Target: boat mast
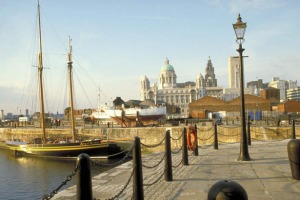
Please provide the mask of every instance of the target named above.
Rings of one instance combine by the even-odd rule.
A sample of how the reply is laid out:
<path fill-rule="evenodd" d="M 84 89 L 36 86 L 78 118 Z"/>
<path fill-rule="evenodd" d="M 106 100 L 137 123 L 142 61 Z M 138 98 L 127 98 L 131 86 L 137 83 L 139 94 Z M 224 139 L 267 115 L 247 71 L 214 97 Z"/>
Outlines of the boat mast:
<path fill-rule="evenodd" d="M 72 48 L 71 41 L 72 41 L 70 37 L 69 38 L 69 47 L 68 60 L 67 65 L 68 63 L 69 82 L 70 92 L 70 107 L 71 123 L 72 141 L 75 142 L 75 122 L 74 115 L 73 98 L 73 93 L 72 76 Z"/>
<path fill-rule="evenodd" d="M 39 0 L 38 1 L 38 18 L 39 36 L 39 44 L 38 63 L 38 69 L 39 81 L 39 85 L 40 91 L 39 89 L 40 101 L 40 109 L 41 115 L 40 113 L 41 126 L 43 134 L 42 141 L 43 139 L 43 143 L 46 143 L 46 137 L 45 124 L 45 120 L 44 103 L 43 84 L 43 67 L 42 48 L 42 44 L 41 29 L 40 10 L 40 5 Z"/>
<path fill-rule="evenodd" d="M 98 111 L 101 112 L 100 99 L 100 87 L 99 85 L 98 94 L 98 103 L 97 101 L 98 105 Z"/>

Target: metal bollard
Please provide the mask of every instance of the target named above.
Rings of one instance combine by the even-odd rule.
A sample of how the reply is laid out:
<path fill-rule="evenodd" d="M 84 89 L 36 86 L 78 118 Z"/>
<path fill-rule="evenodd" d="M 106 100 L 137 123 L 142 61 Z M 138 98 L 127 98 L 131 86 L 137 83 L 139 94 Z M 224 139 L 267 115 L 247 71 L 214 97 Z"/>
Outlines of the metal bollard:
<path fill-rule="evenodd" d="M 91 200 L 93 199 L 92 190 L 91 172 L 90 167 L 90 158 L 87 154 L 81 153 L 77 158 L 76 165 L 80 165 L 80 169 L 78 173 L 79 177 L 77 185 L 77 200 Z"/>
<path fill-rule="evenodd" d="M 292 123 L 292 139 L 296 139 L 296 134 L 295 125 L 295 121 L 293 118 Z"/>
<path fill-rule="evenodd" d="M 183 145 L 182 143 L 183 147 L 182 156 L 183 161 L 183 165 L 188 165 L 188 157 L 187 142 L 187 132 L 186 127 L 184 127 L 183 134 Z"/>
<path fill-rule="evenodd" d="M 165 146 L 165 154 L 166 152 L 165 161 L 165 181 L 173 181 L 172 170 L 172 165 L 171 148 L 171 143 L 170 130 L 168 130 L 166 131 Z"/>
<path fill-rule="evenodd" d="M 248 145 L 251 145 L 251 138 L 250 125 L 251 123 L 248 117 L 247 130 L 247 137 Z"/>
<path fill-rule="evenodd" d="M 214 149 L 218 149 L 218 143 L 217 128 L 217 124 L 215 121 L 214 126 Z"/>
<path fill-rule="evenodd" d="M 292 139 L 288 142 L 287 146 L 288 156 L 289 159 L 292 176 L 295 179 L 300 180 L 300 145 L 300 139 Z"/>
<path fill-rule="evenodd" d="M 135 146 L 133 150 L 133 165 L 134 169 L 133 180 L 133 191 L 134 199 L 137 200 L 144 200 L 143 180 L 142 166 L 141 151 L 140 139 L 139 137 L 135 137 Z"/>
<path fill-rule="evenodd" d="M 210 200 L 248 200 L 248 197 L 246 192 L 244 188 L 238 183 L 234 181 L 226 180 L 221 180 L 212 185 L 212 186 L 209 190 L 207 199 Z"/>
<path fill-rule="evenodd" d="M 194 152 L 194 156 L 198 156 L 199 155 L 198 150 L 198 135 L 197 126 L 195 125 L 196 138 L 194 139 L 196 140 L 195 145 Z"/>

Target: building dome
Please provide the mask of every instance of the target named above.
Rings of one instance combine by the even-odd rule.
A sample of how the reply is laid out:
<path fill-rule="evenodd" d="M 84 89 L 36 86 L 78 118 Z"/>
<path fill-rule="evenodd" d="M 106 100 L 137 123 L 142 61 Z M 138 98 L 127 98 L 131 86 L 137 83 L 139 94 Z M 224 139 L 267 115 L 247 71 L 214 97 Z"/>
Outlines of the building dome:
<path fill-rule="evenodd" d="M 162 66 L 161 71 L 174 71 L 174 70 L 173 66 L 169 64 L 169 60 L 166 58 L 165 64 Z"/>
<path fill-rule="evenodd" d="M 204 79 L 203 75 L 201 73 L 197 75 L 196 79 Z"/>

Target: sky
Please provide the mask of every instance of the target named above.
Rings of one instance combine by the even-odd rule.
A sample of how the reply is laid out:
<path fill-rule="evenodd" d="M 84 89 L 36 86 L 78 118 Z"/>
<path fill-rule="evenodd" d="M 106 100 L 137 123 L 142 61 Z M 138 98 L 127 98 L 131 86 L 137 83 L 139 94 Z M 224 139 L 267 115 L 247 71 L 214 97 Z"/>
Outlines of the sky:
<path fill-rule="evenodd" d="M 143 0 L 40 0 L 41 10 L 43 57 L 44 61 L 45 111 L 62 113 L 64 108 L 68 107 L 67 69 L 68 37 L 72 37 L 75 98 L 75 108 L 96 108 L 98 104 L 98 92 L 100 87 L 100 103 L 109 105 L 116 97 L 120 97 L 125 101 L 133 99 L 140 100 L 140 79 L 146 75 L 149 79 L 151 85 L 158 81 L 160 70 L 167 57 L 177 73 L 177 82 L 195 81 L 198 74 L 205 74 L 205 67 L 210 56 L 218 82 L 218 86 L 228 88 L 228 57 L 233 56 L 238 56 L 236 39 L 232 24 L 236 22 L 239 12 L 243 21 L 247 23 L 244 46 L 244 68 L 245 83 L 259 79 L 269 83 L 274 76 L 284 80 L 299 81 L 300 69 L 300 27 L 298 27 L 300 19 L 300 1 L 294 0 Z M 6 113 L 24 114 L 26 108 L 31 112 L 39 111 L 39 106 L 37 98 L 37 60 L 38 44 L 37 35 L 37 0 L 0 0 L 0 108 Z"/>

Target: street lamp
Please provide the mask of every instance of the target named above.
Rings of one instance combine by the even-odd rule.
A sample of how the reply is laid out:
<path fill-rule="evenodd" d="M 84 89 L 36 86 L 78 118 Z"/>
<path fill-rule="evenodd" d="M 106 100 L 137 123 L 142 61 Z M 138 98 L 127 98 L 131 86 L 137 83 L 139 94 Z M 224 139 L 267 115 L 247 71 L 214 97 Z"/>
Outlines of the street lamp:
<path fill-rule="evenodd" d="M 242 44 L 244 41 L 244 36 L 246 28 L 246 23 L 242 22 L 242 19 L 239 13 L 237 20 L 237 21 L 233 26 L 236 36 L 236 41 L 239 45 L 239 48 L 236 50 L 239 52 L 240 66 L 240 86 L 241 106 L 241 123 L 242 131 L 241 129 L 240 148 L 240 154 L 238 158 L 238 161 L 247 161 L 251 160 L 250 155 L 249 157 L 247 138 L 246 132 L 245 111 L 244 87 L 244 82 L 243 61 L 243 54 L 242 56 L 244 49 L 242 48 Z"/>

